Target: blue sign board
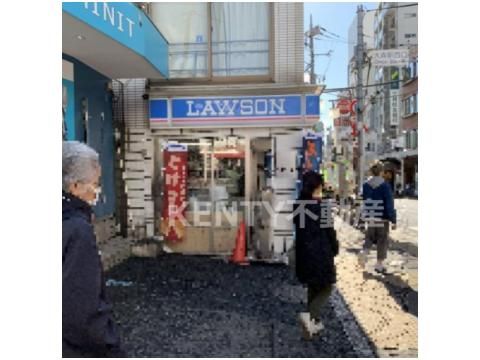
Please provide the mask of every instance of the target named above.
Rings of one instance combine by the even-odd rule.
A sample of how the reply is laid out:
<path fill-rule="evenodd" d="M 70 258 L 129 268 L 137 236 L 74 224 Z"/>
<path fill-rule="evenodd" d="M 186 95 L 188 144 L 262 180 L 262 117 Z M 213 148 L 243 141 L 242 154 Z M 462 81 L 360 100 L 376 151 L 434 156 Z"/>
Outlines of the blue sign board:
<path fill-rule="evenodd" d="M 157 99 L 150 101 L 150 120 L 155 121 L 164 120 L 168 120 L 168 104 L 167 99 Z"/>
<path fill-rule="evenodd" d="M 306 98 L 306 115 L 319 116 L 320 112 L 320 97 L 317 95 L 307 95 Z"/>
<path fill-rule="evenodd" d="M 262 97 L 234 97 L 212 98 L 204 98 L 172 99 L 172 119 L 217 118 L 223 118 L 227 119 L 234 118 L 263 118 L 276 117 L 301 116 L 301 96 L 268 96 Z"/>
<path fill-rule="evenodd" d="M 143 12 L 130 2 L 62 2 L 62 11 L 85 23 L 93 28 L 137 53 L 143 57 L 153 65 L 164 77 L 168 77 L 168 43 L 152 22 Z"/>
<path fill-rule="evenodd" d="M 176 124 L 190 122 L 206 123 L 216 121 L 244 121 L 248 120 L 267 121 L 271 119 L 289 121 L 287 120 L 298 121 L 304 118 L 312 119 L 316 119 L 320 117 L 319 100 L 319 96 L 313 95 L 301 96 L 303 95 L 287 95 L 283 96 L 274 95 L 270 96 L 226 97 L 186 98 L 162 99 L 150 99 L 150 120 L 155 122 L 172 120 Z M 169 115 L 168 108 L 169 104 L 171 107 L 171 114 Z"/>

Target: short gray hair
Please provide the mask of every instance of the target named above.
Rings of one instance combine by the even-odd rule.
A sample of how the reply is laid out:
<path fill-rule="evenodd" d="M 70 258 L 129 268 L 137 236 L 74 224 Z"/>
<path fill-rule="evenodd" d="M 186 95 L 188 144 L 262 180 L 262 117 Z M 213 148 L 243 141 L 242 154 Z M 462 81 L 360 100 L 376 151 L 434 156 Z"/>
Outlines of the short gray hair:
<path fill-rule="evenodd" d="M 62 152 L 62 189 L 67 192 L 70 185 L 77 182 L 90 182 L 94 176 L 96 171 L 100 168 L 99 160 L 99 156 L 97 152 L 86 144 L 76 141 L 63 141 Z"/>

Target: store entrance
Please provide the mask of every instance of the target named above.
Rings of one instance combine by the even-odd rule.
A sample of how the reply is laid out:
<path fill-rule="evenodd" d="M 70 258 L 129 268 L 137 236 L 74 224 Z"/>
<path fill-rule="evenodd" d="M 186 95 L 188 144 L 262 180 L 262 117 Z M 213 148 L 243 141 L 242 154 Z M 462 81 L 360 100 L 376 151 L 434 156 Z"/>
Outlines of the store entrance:
<path fill-rule="evenodd" d="M 165 243 L 172 251 L 187 254 L 231 254 L 235 246 L 236 236 L 239 223 L 245 218 L 242 203 L 245 199 L 245 139 L 236 136 L 216 137 L 210 137 L 190 136 L 192 137 L 160 138 L 155 139 L 155 160 L 154 196 L 156 227 L 156 233 L 164 237 Z M 186 190 L 183 198 L 186 203 L 185 214 L 186 224 L 175 223 L 180 238 L 171 238 L 166 230 L 165 206 L 172 198 L 169 187 L 172 179 L 177 179 L 176 175 L 167 169 L 169 164 L 164 161 L 170 161 L 168 145 L 171 149 L 174 143 L 186 150 L 186 168 L 185 177 Z"/>

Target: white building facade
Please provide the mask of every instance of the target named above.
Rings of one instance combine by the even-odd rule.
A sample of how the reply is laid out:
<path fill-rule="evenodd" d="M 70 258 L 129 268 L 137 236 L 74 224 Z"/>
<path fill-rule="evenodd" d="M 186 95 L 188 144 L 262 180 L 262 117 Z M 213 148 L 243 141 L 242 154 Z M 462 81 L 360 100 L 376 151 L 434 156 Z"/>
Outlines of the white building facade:
<path fill-rule="evenodd" d="M 232 212 L 241 212 L 240 219 L 253 218 L 259 214 L 254 210 L 236 210 L 231 205 L 235 200 L 250 201 L 268 197 L 264 191 L 267 187 L 275 194 L 272 201 L 295 198 L 298 147 L 302 145 L 302 134 L 319 120 L 319 98 L 321 86 L 304 84 L 303 3 L 147 3 L 145 8 L 150 18 L 169 43 L 169 79 L 144 78 L 121 81 L 114 90 L 123 93 L 125 133 L 125 181 L 128 188 L 128 219 L 132 237 L 139 239 L 165 236 L 163 209 L 166 196 L 166 176 L 169 164 L 166 153 L 173 145 L 188 152 L 186 164 L 188 175 L 185 192 L 189 205 L 200 199 L 224 205 Z M 175 231 L 183 240 L 169 244 L 173 251 L 185 253 L 228 253 L 234 249 L 239 222 L 227 221 L 219 214 L 220 222 L 212 226 L 175 226 Z M 267 257 L 286 253 L 293 243 L 292 223 L 285 219 L 287 211 L 273 213 L 273 220 L 263 225 L 264 235 L 249 227 L 246 234 L 249 247 Z M 212 221 L 217 214 L 217 207 L 204 215 Z M 189 222 L 196 212 L 190 206 L 185 213 Z"/>

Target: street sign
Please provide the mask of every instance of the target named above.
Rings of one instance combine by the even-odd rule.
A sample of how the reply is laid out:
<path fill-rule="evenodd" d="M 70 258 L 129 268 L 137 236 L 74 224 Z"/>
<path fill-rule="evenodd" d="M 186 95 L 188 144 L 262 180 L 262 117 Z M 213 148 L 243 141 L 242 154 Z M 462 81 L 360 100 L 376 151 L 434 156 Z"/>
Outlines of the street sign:
<path fill-rule="evenodd" d="M 393 66 L 398 67 L 407 66 L 409 62 L 409 49 L 391 49 L 387 50 L 371 50 L 371 63 L 373 66 L 384 67 Z"/>
<path fill-rule="evenodd" d="M 400 111 L 399 90 L 390 90 L 390 108 L 391 110 L 390 125 L 397 126 L 399 125 L 400 121 Z"/>

